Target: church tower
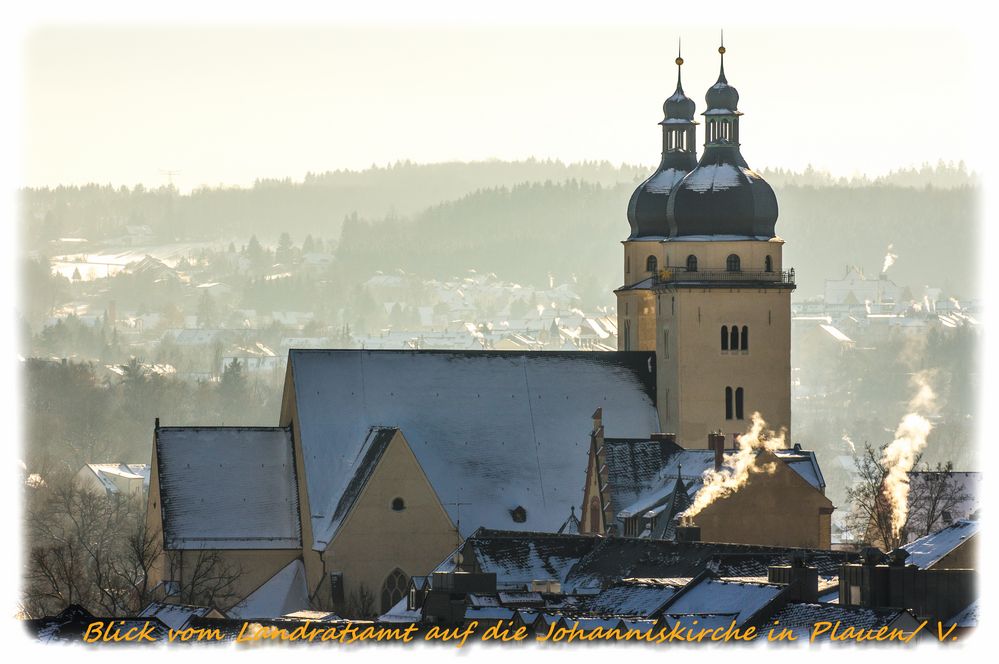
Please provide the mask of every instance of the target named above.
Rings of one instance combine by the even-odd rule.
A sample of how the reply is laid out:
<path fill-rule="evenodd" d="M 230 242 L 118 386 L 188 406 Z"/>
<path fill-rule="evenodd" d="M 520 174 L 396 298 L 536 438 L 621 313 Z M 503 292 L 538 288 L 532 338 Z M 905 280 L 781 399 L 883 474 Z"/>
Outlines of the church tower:
<path fill-rule="evenodd" d="M 671 191 L 697 164 L 695 140 L 694 102 L 683 93 L 680 70 L 684 60 L 679 54 L 675 61 L 677 68 L 677 83 L 675 92 L 664 103 L 664 119 L 659 123 L 662 127 L 662 158 L 658 169 L 635 190 L 629 202 L 627 214 L 632 234 L 623 242 L 625 256 L 624 285 L 616 290 L 618 319 L 618 350 L 656 350 L 656 299 L 652 280 L 664 264 L 662 243 L 669 234 L 666 210 Z"/>
<path fill-rule="evenodd" d="M 770 429 L 790 428 L 790 296 L 795 286 L 793 270 L 783 270 L 782 241 L 774 232 L 779 208 L 772 188 L 747 165 L 740 151 L 739 94 L 727 81 L 724 70 L 724 46 L 719 47 L 721 73 L 706 95 L 704 150 L 698 163 L 665 186 L 664 165 L 674 167 L 673 174 L 684 168 L 677 156 L 693 161 L 693 102 L 670 103 L 683 93 L 681 87 L 667 102 L 667 117 L 664 121 L 664 158 L 659 170 L 636 190 L 628 210 L 633 233 L 625 243 L 625 286 L 617 290 L 620 350 L 656 350 L 658 407 L 662 431 L 673 432 L 684 447 L 706 447 L 709 432 L 721 431 L 729 441 L 749 428 L 752 412 L 759 411 Z M 670 128 L 683 126 L 685 143 L 682 152 L 672 140 Z"/>

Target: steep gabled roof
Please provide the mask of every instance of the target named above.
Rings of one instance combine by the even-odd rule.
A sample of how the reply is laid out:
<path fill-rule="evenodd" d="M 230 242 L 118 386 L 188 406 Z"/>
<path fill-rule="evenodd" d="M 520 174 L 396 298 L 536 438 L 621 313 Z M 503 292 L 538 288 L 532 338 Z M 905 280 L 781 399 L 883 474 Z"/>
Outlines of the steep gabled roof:
<path fill-rule="evenodd" d="M 156 456 L 165 546 L 169 549 L 297 549 L 302 547 L 297 483 L 291 434 L 288 428 L 240 427 L 160 427 L 156 433 Z"/>
<path fill-rule="evenodd" d="M 586 449 L 594 407 L 603 406 L 608 427 L 618 435 L 642 436 L 658 428 L 653 352 L 497 352 L 320 350 L 290 350 L 289 365 L 294 393 L 293 407 L 282 414 L 282 423 L 290 424 L 295 411 L 301 441 L 316 550 L 324 550 L 335 533 L 337 508 L 351 481 L 370 426 L 399 427 L 449 515 L 465 537 L 481 525 L 553 532 L 558 529 L 579 499 L 579 481 L 587 461 Z M 525 520 L 514 521 L 517 507 L 523 507 Z"/>

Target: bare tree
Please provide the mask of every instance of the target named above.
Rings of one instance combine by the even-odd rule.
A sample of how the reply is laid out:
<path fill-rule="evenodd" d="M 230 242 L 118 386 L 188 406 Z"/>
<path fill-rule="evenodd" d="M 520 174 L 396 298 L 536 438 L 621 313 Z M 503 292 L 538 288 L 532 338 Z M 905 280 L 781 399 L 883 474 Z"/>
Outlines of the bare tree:
<path fill-rule="evenodd" d="M 243 569 L 227 561 L 218 550 L 202 550 L 194 551 L 172 550 L 167 552 L 168 569 L 177 570 L 176 586 L 169 598 L 180 603 L 202 606 L 223 607 L 230 605 L 236 598 L 236 588 Z"/>
<path fill-rule="evenodd" d="M 366 585 L 362 583 L 357 590 L 351 592 L 347 599 L 344 608 L 345 617 L 359 619 L 365 619 L 375 617 L 374 604 L 374 595 Z"/>
<path fill-rule="evenodd" d="M 934 469 L 926 468 L 919 473 L 919 481 L 910 481 L 910 509 L 907 529 L 910 536 L 917 538 L 932 533 L 949 524 L 953 515 L 958 512 L 961 506 L 972 499 L 953 472 L 953 463 L 949 461 L 944 464 L 939 462 Z"/>
<path fill-rule="evenodd" d="M 101 493 L 79 487 L 72 476 L 49 477 L 46 486 L 29 490 L 26 502 L 25 539 L 27 547 L 22 594 L 22 611 L 30 617 L 51 615 L 74 603 L 106 617 L 134 615 L 162 592 L 150 586 L 153 567 L 164 555 L 159 533 L 147 530 L 145 522 L 145 501 L 141 496 Z M 234 591 L 241 572 L 237 566 L 227 563 L 217 551 L 186 552 L 184 572 L 168 600 L 207 606 L 225 606 L 235 599 Z M 167 561 L 177 558 L 182 552 L 167 552 Z"/>
<path fill-rule="evenodd" d="M 856 482 L 847 489 L 847 498 L 852 507 L 846 521 L 847 530 L 852 533 L 857 543 L 879 546 L 887 551 L 902 546 L 912 539 L 911 535 L 918 537 L 933 532 L 943 526 L 943 514 L 969 499 L 962 486 L 951 474 L 953 466 L 951 462 L 937 465 L 938 479 L 926 482 L 910 483 L 907 520 L 899 532 L 895 532 L 892 525 L 893 507 L 885 493 L 885 480 L 889 469 L 882 462 L 885 445 L 876 449 L 866 442 L 864 452 L 855 458 Z M 918 466 L 920 459 L 918 455 L 914 463 Z"/>

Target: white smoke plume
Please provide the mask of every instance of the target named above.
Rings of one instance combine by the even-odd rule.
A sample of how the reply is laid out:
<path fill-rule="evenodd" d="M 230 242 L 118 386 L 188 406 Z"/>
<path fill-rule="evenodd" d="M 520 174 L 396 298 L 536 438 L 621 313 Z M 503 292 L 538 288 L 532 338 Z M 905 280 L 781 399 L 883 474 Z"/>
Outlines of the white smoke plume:
<path fill-rule="evenodd" d="M 925 446 L 932 425 L 926 417 L 935 407 L 935 394 L 928 382 L 928 376 L 926 372 L 916 374 L 913 381 L 917 388 L 917 393 L 909 403 L 909 412 L 902 419 L 895 432 L 895 439 L 883 451 L 881 462 L 886 470 L 883 489 L 883 494 L 891 510 L 891 524 L 893 535 L 897 537 L 907 522 L 909 487 L 908 474 L 912 469 L 919 454 Z"/>
<path fill-rule="evenodd" d="M 887 249 L 886 254 L 883 260 L 882 274 L 886 272 L 895 262 L 898 256 L 892 252 L 893 246 L 891 242 Z"/>
<path fill-rule="evenodd" d="M 852 453 L 856 454 L 856 447 L 854 443 L 851 438 L 846 434 L 842 434 L 842 441 L 846 443 L 849 447 Z"/>
<path fill-rule="evenodd" d="M 760 473 L 772 474 L 776 468 L 774 462 L 757 464 L 758 453 L 763 450 L 772 451 L 785 448 L 784 432 L 777 433 L 766 429 L 766 424 L 758 412 L 753 412 L 751 429 L 737 438 L 738 447 L 735 452 L 724 455 L 721 470 L 709 469 L 702 474 L 703 485 L 694 496 L 692 505 L 683 513 L 682 518 L 690 519 L 714 502 L 737 491 L 746 484 L 751 474 Z"/>

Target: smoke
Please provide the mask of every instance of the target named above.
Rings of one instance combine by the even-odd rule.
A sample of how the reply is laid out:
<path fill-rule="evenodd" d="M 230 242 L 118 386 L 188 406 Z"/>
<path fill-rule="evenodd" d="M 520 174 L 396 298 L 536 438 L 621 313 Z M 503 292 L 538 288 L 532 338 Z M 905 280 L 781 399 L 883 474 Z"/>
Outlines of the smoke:
<path fill-rule="evenodd" d="M 891 525 L 893 536 L 898 537 L 908 518 L 908 505 L 909 487 L 908 474 L 912 469 L 919 454 L 925 446 L 932 425 L 925 415 L 934 410 L 936 396 L 929 383 L 929 376 L 927 372 L 920 372 L 914 376 L 913 381 L 918 391 L 908 405 L 910 412 L 903 417 L 895 432 L 895 438 L 883 451 L 881 462 L 886 472 L 883 487 L 883 494 L 891 510 Z"/>
<path fill-rule="evenodd" d="M 856 454 L 856 448 L 854 443 L 851 438 L 846 434 L 842 434 L 842 441 L 846 443 L 850 447 L 851 453 Z"/>
<path fill-rule="evenodd" d="M 886 254 L 883 261 L 882 274 L 886 273 L 889 268 L 894 264 L 898 256 L 892 252 L 893 246 L 891 242 L 887 249 Z"/>
<path fill-rule="evenodd" d="M 778 433 L 766 429 L 766 424 L 758 412 L 753 412 L 751 429 L 737 438 L 738 445 L 735 452 L 724 455 L 721 470 L 709 469 L 702 474 L 703 485 L 694 496 L 693 503 L 682 515 L 686 519 L 692 518 L 718 499 L 723 498 L 737 491 L 746 484 L 751 474 L 758 473 L 772 474 L 776 468 L 773 462 L 762 464 L 757 463 L 758 452 L 763 450 L 772 451 L 784 448 L 784 432 Z"/>

